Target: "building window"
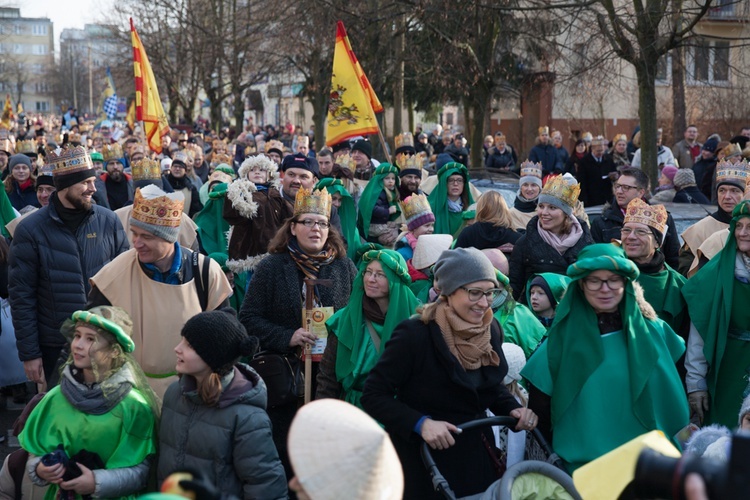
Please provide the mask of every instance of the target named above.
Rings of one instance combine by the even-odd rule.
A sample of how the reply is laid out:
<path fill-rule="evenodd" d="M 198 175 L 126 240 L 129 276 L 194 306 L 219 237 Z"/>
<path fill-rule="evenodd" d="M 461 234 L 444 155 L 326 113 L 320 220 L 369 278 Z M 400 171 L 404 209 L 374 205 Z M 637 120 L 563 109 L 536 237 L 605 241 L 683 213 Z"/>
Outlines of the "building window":
<path fill-rule="evenodd" d="M 18 35 L 22 34 L 23 30 L 21 25 L 19 24 L 14 24 L 13 26 L 14 30 L 14 34 Z"/>
<path fill-rule="evenodd" d="M 23 45 L 21 44 L 14 44 L 14 53 L 19 54 L 23 53 Z"/>
<path fill-rule="evenodd" d="M 39 112 L 47 112 L 50 110 L 49 103 L 48 101 L 36 101 L 36 111 Z"/>
<path fill-rule="evenodd" d="M 725 84 L 729 82 L 729 59 L 730 43 L 727 41 L 719 41 L 697 40 L 694 46 L 690 47 L 688 53 L 687 70 L 688 82 L 692 84 Z"/>
<path fill-rule="evenodd" d="M 45 36 L 48 34 L 47 25 L 43 24 L 37 24 L 33 25 L 32 30 L 33 35 L 40 36 Z"/>
<path fill-rule="evenodd" d="M 38 55 L 46 55 L 47 53 L 47 46 L 45 45 L 33 45 L 33 54 Z"/>
<path fill-rule="evenodd" d="M 666 54 L 660 58 L 657 64 L 657 69 L 655 81 L 656 85 L 671 85 L 672 61 L 671 54 Z"/>

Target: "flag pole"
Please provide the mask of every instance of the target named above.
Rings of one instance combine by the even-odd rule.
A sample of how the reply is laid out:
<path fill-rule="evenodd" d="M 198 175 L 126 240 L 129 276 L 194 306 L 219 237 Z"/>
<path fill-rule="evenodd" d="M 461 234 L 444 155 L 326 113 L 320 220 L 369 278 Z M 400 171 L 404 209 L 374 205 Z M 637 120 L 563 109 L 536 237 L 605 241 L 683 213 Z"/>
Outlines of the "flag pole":
<path fill-rule="evenodd" d="M 387 144 L 381 128 L 378 121 L 378 136 L 382 146 L 385 157 L 386 157 L 387 163 L 392 164 L 391 158 L 389 153 Z"/>

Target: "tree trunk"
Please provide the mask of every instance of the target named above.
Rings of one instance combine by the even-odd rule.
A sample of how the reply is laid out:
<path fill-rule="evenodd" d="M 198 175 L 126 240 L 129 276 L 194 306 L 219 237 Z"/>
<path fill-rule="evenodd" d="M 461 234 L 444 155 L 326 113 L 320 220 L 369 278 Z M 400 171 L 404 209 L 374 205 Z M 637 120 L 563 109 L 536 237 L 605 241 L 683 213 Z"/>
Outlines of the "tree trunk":
<path fill-rule="evenodd" d="M 234 100 L 233 114 L 235 122 L 235 130 L 237 136 L 243 131 L 244 127 L 244 105 L 243 94 L 242 90 L 236 90 L 233 92 Z"/>
<path fill-rule="evenodd" d="M 650 177 L 652 187 L 656 185 L 659 174 L 657 162 L 657 150 L 656 141 L 657 129 L 656 98 L 655 85 L 656 63 L 650 64 L 646 61 L 639 61 L 635 66 L 639 92 L 639 107 L 641 154 L 641 169 Z"/>
<path fill-rule="evenodd" d="M 326 86 L 319 86 L 320 90 L 316 92 L 311 100 L 311 103 L 313 107 L 313 121 L 315 128 L 315 143 L 318 150 L 322 149 L 326 143 L 326 122 L 328 109 L 328 91 L 330 89 Z"/>
<path fill-rule="evenodd" d="M 472 104 L 471 115 L 471 127 L 469 139 L 471 148 L 470 155 L 470 163 L 472 170 L 479 171 L 483 170 L 483 157 L 482 159 L 485 120 L 486 114 L 488 97 L 483 91 L 480 96 L 479 88 L 475 100 Z"/>
<path fill-rule="evenodd" d="M 195 110 L 195 104 L 198 97 L 192 96 L 187 99 L 187 105 L 184 109 L 184 118 L 188 124 L 192 124 L 194 122 Z"/>
<path fill-rule="evenodd" d="M 673 109 L 672 126 L 673 142 L 679 142 L 682 138 L 687 125 L 685 94 L 685 79 L 684 56 L 684 48 L 678 47 L 673 50 L 672 57 L 672 91 Z"/>
<path fill-rule="evenodd" d="M 394 58 L 395 62 L 393 98 L 393 104 L 394 108 L 393 117 L 393 135 L 396 136 L 402 132 L 402 114 L 404 99 L 404 51 L 405 45 L 404 16 L 398 16 L 395 27 L 396 31 L 395 50 Z"/>

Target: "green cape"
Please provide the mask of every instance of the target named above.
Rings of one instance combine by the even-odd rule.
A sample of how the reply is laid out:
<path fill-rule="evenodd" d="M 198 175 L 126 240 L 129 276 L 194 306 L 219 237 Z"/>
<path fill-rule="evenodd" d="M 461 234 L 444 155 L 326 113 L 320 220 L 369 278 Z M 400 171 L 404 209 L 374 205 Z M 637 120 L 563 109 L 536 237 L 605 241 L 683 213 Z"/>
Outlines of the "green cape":
<path fill-rule="evenodd" d="M 435 234 L 449 234 L 456 237 L 458 231 L 463 223 L 463 212 L 457 213 L 448 211 L 447 180 L 452 174 L 459 174 L 463 176 L 465 182 L 464 188 L 468 198 L 468 202 L 464 209 L 465 212 L 474 202 L 469 185 L 469 177 L 467 168 L 462 164 L 455 162 L 450 162 L 443 166 L 438 173 L 438 185 L 433 189 L 428 198 L 430 204 L 435 217 Z"/>
<path fill-rule="evenodd" d="M 392 250 L 373 250 L 364 254 L 358 273 L 354 280 L 351 295 L 347 306 L 337 312 L 326 324 L 327 328 L 338 336 L 338 348 L 336 358 L 336 377 L 342 384 L 344 392 L 344 400 L 358 406 L 365 379 L 378 360 L 396 326 L 402 321 L 414 314 L 419 303 L 409 288 L 411 283 L 406 264 L 401 255 Z M 379 353 L 375 348 L 365 323 L 362 302 L 364 296 L 363 275 L 368 264 L 375 260 L 380 262 L 389 284 L 389 305 L 382 328 L 378 325 L 373 324 L 381 340 Z"/>
<path fill-rule="evenodd" d="M 645 300 L 655 309 L 658 316 L 672 327 L 675 331 L 679 330 L 682 324 L 686 307 L 686 303 L 681 293 L 681 289 L 688 280 L 665 263 L 665 269 L 655 274 L 649 274 L 641 273 L 636 281 L 643 287 Z"/>
<path fill-rule="evenodd" d="M 0 197 L 0 230 L 3 236 L 7 238 L 11 236 L 10 235 L 5 226 L 10 222 L 17 217 L 7 194 L 3 188 Z"/>
<path fill-rule="evenodd" d="M 502 307 L 495 312 L 494 316 L 503 328 L 504 341 L 518 346 L 523 349 L 526 359 L 530 357 L 537 348 L 546 334 L 547 330 L 536 317 L 532 311 L 522 304 L 516 303 L 510 311 Z M 513 300 L 510 294 L 508 300 Z"/>
<path fill-rule="evenodd" d="M 357 222 L 357 228 L 364 239 L 368 239 L 369 235 L 369 228 L 373 210 L 380 194 L 384 189 L 383 184 L 383 180 L 388 174 L 394 174 L 396 181 L 394 193 L 398 194 L 398 189 L 400 181 L 398 175 L 399 169 L 395 166 L 385 163 L 381 163 L 375 170 L 372 177 L 367 184 L 360 197 L 358 205 L 359 210 L 359 214 Z M 398 202 L 395 198 L 390 204 L 395 205 L 397 209 L 396 213 L 390 216 L 388 220 L 396 220 L 400 214 L 400 207 Z"/>
<path fill-rule="evenodd" d="M 531 305 L 530 295 L 531 281 L 538 276 L 543 278 L 546 282 L 550 289 L 556 302 L 559 304 L 567 289 L 571 281 L 571 279 L 567 276 L 555 273 L 539 273 L 531 275 L 526 285 L 526 303 Z"/>
<path fill-rule="evenodd" d="M 227 184 L 223 183 L 215 186 L 213 191 L 209 194 L 209 198 L 203 209 L 193 217 L 194 223 L 198 226 L 197 231 L 202 247 L 207 254 L 218 252 L 227 254 L 228 246 L 227 234 L 230 226 L 227 221 L 223 218 L 223 208 L 227 190 Z"/>
<path fill-rule="evenodd" d="M 343 235 L 347 243 L 347 256 L 354 261 L 361 241 L 359 232 L 356 225 L 357 219 L 357 214 L 355 205 L 351 195 L 346 189 L 340 179 L 327 178 L 318 182 L 314 189 L 318 190 L 325 187 L 330 195 L 339 194 L 342 198 L 341 206 L 338 209 Z"/>
<path fill-rule="evenodd" d="M 658 361 L 659 356 L 654 338 L 646 333 L 648 328 L 637 302 L 632 281 L 638 277 L 639 271 L 635 264 L 629 260 L 622 249 L 611 244 L 594 244 L 581 249 L 577 262 L 568 267 L 567 273 L 572 282 L 557 308 L 555 321 L 548 333 L 549 367 L 555 390 L 551 405 L 553 426 L 568 409 L 590 376 L 604 360 L 604 353 L 597 315 L 586 299 L 577 281 L 597 270 L 609 270 L 626 278 L 624 296 L 619 305 L 627 347 L 628 361 L 627 371 L 630 379 L 630 398 L 636 418 L 648 429 L 654 429 L 656 422 L 651 394 L 647 387 L 647 382 Z"/>
<path fill-rule="evenodd" d="M 242 272 L 240 273 L 234 273 L 234 287 L 232 295 L 229 298 L 230 306 L 239 314 L 240 309 L 244 300 L 248 272 Z M 226 265 L 229 256 L 225 253 L 215 252 L 208 255 L 208 257 L 216 261 L 225 273 L 231 271 Z"/>
<path fill-rule="evenodd" d="M 706 379 L 709 391 L 713 396 L 717 387 L 717 377 L 725 351 L 732 314 L 737 246 L 734 233 L 737 221 L 741 218 L 750 216 L 750 200 L 745 200 L 736 206 L 732 213 L 733 217 L 729 227 L 729 234 L 724 248 L 691 278 L 682 288 L 682 294 L 686 301 L 691 320 L 704 342 L 703 352 L 710 367 Z"/>

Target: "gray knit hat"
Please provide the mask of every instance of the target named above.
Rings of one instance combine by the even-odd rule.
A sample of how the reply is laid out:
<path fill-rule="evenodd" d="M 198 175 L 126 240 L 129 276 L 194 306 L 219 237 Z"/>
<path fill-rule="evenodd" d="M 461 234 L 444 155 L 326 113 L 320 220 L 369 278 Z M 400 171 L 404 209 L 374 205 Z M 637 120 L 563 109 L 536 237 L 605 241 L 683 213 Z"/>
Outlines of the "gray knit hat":
<path fill-rule="evenodd" d="M 182 192 L 166 193 L 153 184 L 142 188 L 137 188 L 130 219 L 130 225 L 143 229 L 160 238 L 172 243 L 176 242 L 179 234 L 184 202 L 184 196 Z"/>
<path fill-rule="evenodd" d="M 499 288 L 495 269 L 486 255 L 476 248 L 470 247 L 443 251 L 435 265 L 434 270 L 435 285 L 440 291 L 441 295 L 449 296 L 461 286 L 478 281 L 489 281 Z"/>
<path fill-rule="evenodd" d="M 693 185 L 696 185 L 696 181 L 694 173 L 691 168 L 680 168 L 675 175 L 673 181 L 674 187 L 681 188 Z"/>

